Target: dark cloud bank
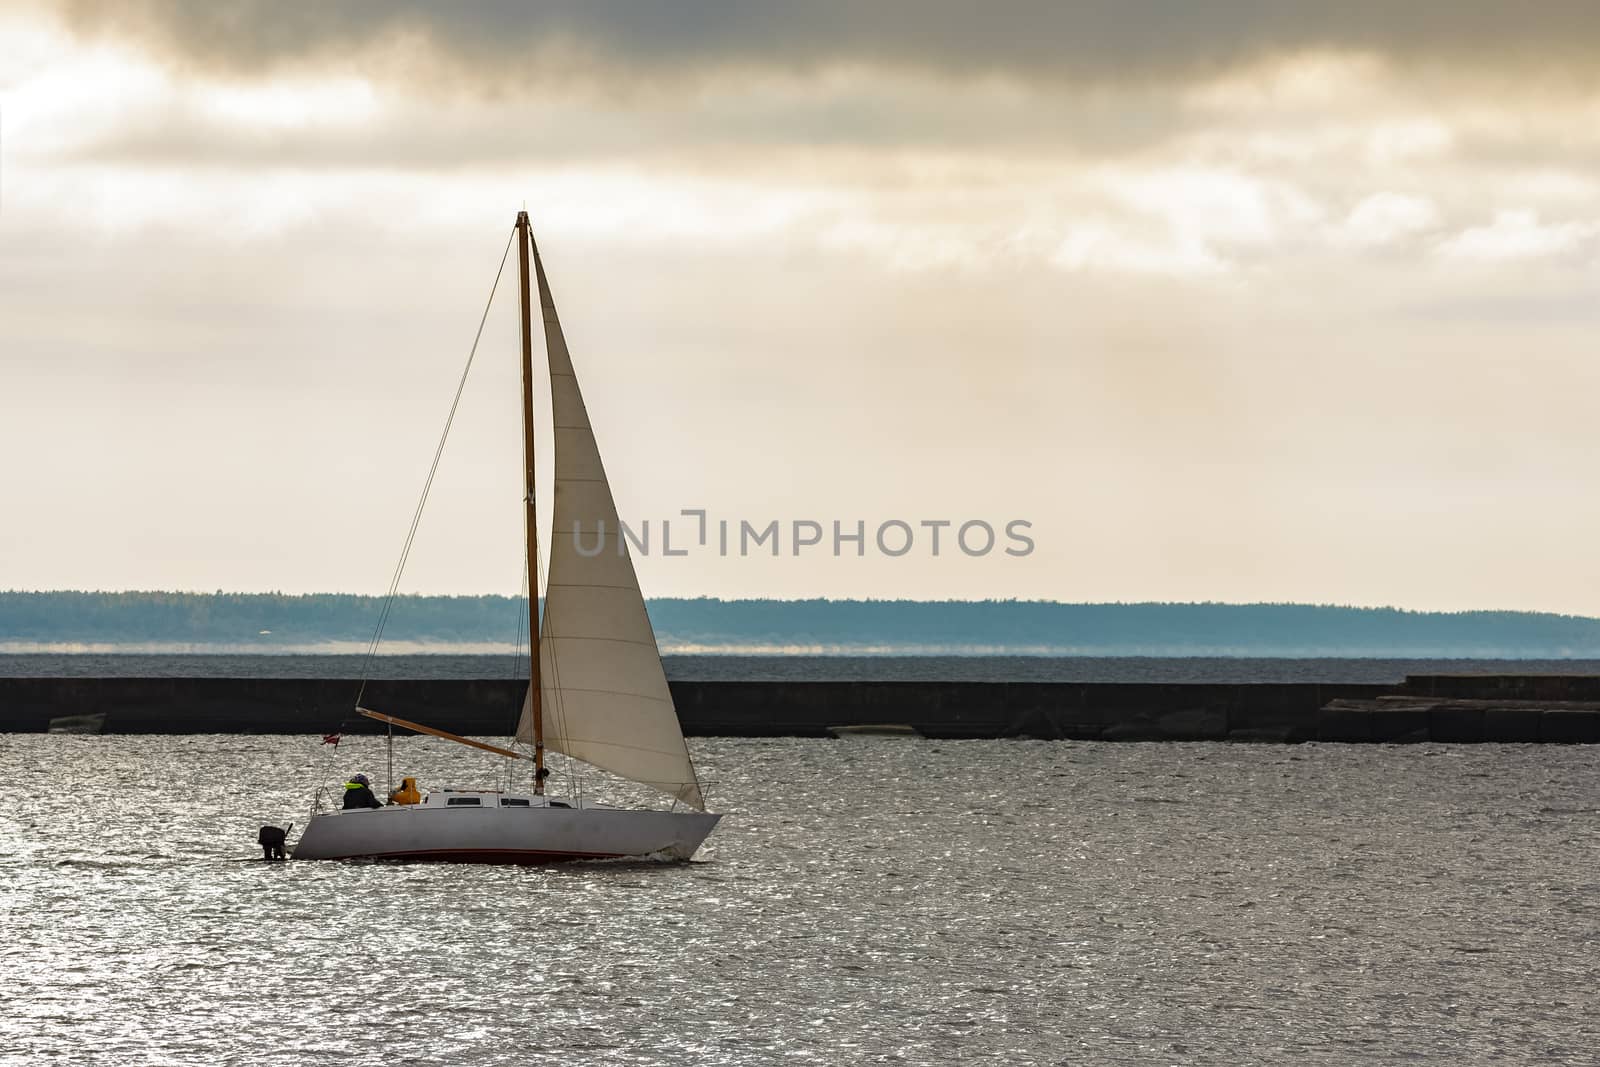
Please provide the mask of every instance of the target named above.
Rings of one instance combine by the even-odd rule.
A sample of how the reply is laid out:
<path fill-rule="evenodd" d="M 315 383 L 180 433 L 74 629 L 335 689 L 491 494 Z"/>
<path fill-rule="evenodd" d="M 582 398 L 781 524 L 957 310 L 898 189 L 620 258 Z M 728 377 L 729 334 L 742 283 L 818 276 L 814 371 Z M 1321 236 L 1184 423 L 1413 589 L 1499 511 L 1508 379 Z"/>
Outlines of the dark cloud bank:
<path fill-rule="evenodd" d="M 1400 62 L 1433 61 L 1486 70 L 1588 76 L 1600 61 L 1600 4 L 1590 0 L 1543 0 L 1514 4 L 1499 0 L 1349 0 L 1309 4 L 1279 0 L 1112 0 L 973 3 L 969 0 L 823 0 L 806 3 L 750 3 L 733 0 L 678 0 L 668 3 L 580 0 L 531 3 L 497 0 L 455 3 L 373 0 L 304 4 L 257 0 L 60 0 L 54 5 L 69 26 L 85 36 L 130 39 L 176 60 L 219 71 L 253 73 L 283 64 L 337 65 L 368 48 L 408 44 L 457 73 L 502 80 L 554 49 L 609 71 L 666 74 L 736 68 L 795 70 L 860 63 L 957 77 L 1001 73 L 1026 78 L 1107 81 L 1188 79 L 1279 55 L 1321 49 L 1368 51 Z"/>

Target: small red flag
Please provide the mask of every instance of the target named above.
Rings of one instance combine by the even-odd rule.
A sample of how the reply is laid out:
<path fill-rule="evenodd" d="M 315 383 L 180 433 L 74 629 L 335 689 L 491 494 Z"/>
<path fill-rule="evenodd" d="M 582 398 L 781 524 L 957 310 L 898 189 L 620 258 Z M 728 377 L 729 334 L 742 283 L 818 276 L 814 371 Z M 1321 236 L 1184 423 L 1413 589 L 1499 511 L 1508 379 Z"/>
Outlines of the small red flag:
<path fill-rule="evenodd" d="M 340 733 L 335 732 L 323 736 L 322 743 L 337 746 L 341 739 Z"/>

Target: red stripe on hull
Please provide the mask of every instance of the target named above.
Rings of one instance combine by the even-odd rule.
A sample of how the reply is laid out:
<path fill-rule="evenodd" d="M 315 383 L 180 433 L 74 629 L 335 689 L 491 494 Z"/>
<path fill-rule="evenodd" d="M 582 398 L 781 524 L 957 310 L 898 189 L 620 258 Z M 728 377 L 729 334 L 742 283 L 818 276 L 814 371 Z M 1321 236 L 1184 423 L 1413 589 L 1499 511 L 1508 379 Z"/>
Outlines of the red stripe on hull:
<path fill-rule="evenodd" d="M 519 865 L 537 865 L 579 860 L 623 858 L 621 854 L 508 849 L 443 849 L 365 854 L 357 854 L 325 858 L 332 860 L 355 860 L 360 859 L 411 862 L 429 862 Z"/>

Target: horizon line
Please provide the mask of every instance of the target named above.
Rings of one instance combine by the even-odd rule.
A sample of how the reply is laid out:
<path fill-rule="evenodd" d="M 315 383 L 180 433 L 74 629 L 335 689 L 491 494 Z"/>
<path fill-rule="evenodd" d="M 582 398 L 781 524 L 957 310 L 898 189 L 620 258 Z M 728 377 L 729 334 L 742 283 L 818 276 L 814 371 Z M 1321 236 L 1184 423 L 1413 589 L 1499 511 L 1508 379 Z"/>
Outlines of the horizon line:
<path fill-rule="evenodd" d="M 1458 609 L 1412 608 L 1391 604 L 1359 604 L 1322 601 L 1134 600 L 1088 600 L 1032 599 L 1015 597 L 974 599 L 968 598 L 918 599 L 898 597 L 826 596 L 807 597 L 768 595 L 729 597 L 704 594 L 689 596 L 646 596 L 646 603 L 672 601 L 688 602 L 709 601 L 726 604 L 765 603 L 798 604 L 889 604 L 929 606 L 1003 604 L 1078 607 L 1197 607 L 1254 608 L 1290 607 L 1428 615 L 1525 615 L 1600 621 L 1600 615 L 1594 615 L 1527 608 L 1462 608 Z M 290 593 L 279 590 L 111 589 L 6 589 L 0 589 L 0 596 L 55 596 L 64 595 L 238 597 L 278 597 L 282 598 L 351 597 L 382 601 L 388 594 L 340 591 Z M 451 593 L 400 592 L 396 598 L 429 599 L 482 599 L 525 600 L 526 595 L 495 592 Z"/>

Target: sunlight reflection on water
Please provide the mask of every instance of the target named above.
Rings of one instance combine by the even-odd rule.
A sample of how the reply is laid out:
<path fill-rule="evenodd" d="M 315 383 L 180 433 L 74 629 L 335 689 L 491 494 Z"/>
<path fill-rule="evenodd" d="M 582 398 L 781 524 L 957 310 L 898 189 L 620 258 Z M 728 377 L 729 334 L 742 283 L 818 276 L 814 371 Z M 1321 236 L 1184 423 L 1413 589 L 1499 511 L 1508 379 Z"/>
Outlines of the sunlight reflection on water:
<path fill-rule="evenodd" d="M 1600 750 L 1560 747 L 1113 745 L 1035 742 L 700 740 L 692 744 L 725 818 L 702 861 L 690 865 L 588 864 L 549 868 L 254 862 L 257 825 L 304 818 L 313 785 L 358 769 L 383 775 L 381 739 L 350 738 L 338 753 L 309 738 L 0 736 L 0 772 L 10 795 L 0 814 L 0 1063 L 519 1064 L 558 1053 L 564 1062 L 649 1064 L 868 1063 L 1344 1063 L 1401 1060 L 1591 1063 L 1600 1031 L 1595 776 Z M 492 767 L 474 753 L 423 739 L 402 741 L 400 765 L 432 785 L 480 783 Z"/>

